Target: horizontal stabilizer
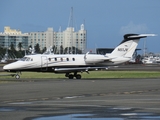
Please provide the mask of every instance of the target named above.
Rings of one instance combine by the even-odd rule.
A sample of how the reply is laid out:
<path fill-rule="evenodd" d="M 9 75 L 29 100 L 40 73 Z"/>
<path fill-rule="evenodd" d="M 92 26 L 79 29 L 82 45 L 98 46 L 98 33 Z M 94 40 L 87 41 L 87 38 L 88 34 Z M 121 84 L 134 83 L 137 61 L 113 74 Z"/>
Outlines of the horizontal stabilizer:
<path fill-rule="evenodd" d="M 129 38 L 141 38 L 151 36 L 158 36 L 155 34 L 134 34 L 136 35 L 131 35 L 127 37 Z"/>

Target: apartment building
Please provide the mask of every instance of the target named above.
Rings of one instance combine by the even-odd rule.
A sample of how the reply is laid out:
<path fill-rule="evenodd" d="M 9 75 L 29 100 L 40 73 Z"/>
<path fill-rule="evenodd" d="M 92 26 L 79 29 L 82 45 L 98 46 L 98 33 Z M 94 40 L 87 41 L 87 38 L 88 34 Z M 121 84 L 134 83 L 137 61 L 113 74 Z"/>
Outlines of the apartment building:
<path fill-rule="evenodd" d="M 21 42 L 21 49 L 24 50 L 28 48 L 28 46 L 29 34 L 27 33 L 23 33 L 19 30 L 12 29 L 8 26 L 4 27 L 4 32 L 1 32 L 0 35 L 0 45 L 1 47 L 10 49 L 12 44 L 16 50 L 19 50 L 19 45 Z"/>
<path fill-rule="evenodd" d="M 46 47 L 46 48 L 52 46 L 53 46 L 53 39 L 54 33 L 53 28 L 48 28 L 47 31 L 43 32 L 30 32 L 29 34 L 30 36 L 28 44 L 29 42 L 29 46 L 32 46 L 32 49 L 35 45 L 36 47 L 36 44 L 39 44 L 41 50 Z"/>
<path fill-rule="evenodd" d="M 19 50 L 19 45 L 21 42 L 22 46 L 21 50 L 27 50 L 29 46 L 32 46 L 33 49 L 38 43 L 39 45 L 41 50 L 43 50 L 45 48 L 55 47 L 56 49 L 55 53 L 60 53 L 60 49 L 61 50 L 63 51 L 65 48 L 69 48 L 72 49 L 72 47 L 73 47 L 77 48 L 83 52 L 86 48 L 87 39 L 87 33 L 85 29 L 83 23 L 80 27 L 80 30 L 76 31 L 75 30 L 73 27 L 69 27 L 65 30 L 63 31 L 59 30 L 58 32 L 54 31 L 53 28 L 48 28 L 47 31 L 41 32 L 37 32 L 23 33 L 19 30 L 12 29 L 9 27 L 4 27 L 4 32 L 2 33 L 0 33 L 0 46 L 6 48 L 10 49 L 12 43 L 13 46 L 14 44 L 15 49 L 18 50 Z M 73 50 L 71 50 L 66 53 L 70 53 L 72 52 L 73 54 Z M 61 49 L 63 48 L 63 50 Z M 63 53 L 62 51 L 61 53 Z M 75 54 L 75 51 L 74 52 Z"/>
<path fill-rule="evenodd" d="M 73 47 L 78 48 L 80 50 L 84 51 L 86 48 L 87 38 L 86 40 L 87 33 L 85 29 L 84 30 L 84 25 L 82 24 L 79 31 L 75 31 L 73 27 L 69 27 L 65 30 L 63 31 L 59 30 L 58 32 L 54 31 L 53 28 L 48 28 L 47 31 L 43 32 L 31 32 L 30 31 L 29 36 L 30 34 L 29 43 L 27 43 L 33 47 L 38 43 L 40 46 L 40 48 L 41 50 L 45 48 L 45 47 L 47 48 L 55 46 L 56 48 L 56 52 L 59 52 L 62 48 L 64 49 L 68 47 L 72 48 Z"/>

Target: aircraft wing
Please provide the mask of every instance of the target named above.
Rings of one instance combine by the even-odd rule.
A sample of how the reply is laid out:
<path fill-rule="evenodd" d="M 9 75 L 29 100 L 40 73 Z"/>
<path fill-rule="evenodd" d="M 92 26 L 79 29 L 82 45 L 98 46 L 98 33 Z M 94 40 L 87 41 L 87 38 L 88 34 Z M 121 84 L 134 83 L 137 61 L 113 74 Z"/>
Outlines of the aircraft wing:
<path fill-rule="evenodd" d="M 68 67 L 69 68 L 55 68 L 54 71 L 58 73 L 69 72 L 83 72 L 94 71 L 103 69 L 107 70 L 109 68 L 107 67 L 76 67 L 72 68 Z"/>

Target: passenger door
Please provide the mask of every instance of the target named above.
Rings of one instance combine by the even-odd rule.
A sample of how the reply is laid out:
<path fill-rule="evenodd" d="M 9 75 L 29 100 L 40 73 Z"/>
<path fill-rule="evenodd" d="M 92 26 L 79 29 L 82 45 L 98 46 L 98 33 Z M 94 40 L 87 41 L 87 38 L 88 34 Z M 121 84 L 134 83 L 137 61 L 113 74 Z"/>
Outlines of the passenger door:
<path fill-rule="evenodd" d="M 43 71 L 47 71 L 48 63 L 48 61 L 47 56 L 42 56 L 41 59 L 41 70 Z"/>

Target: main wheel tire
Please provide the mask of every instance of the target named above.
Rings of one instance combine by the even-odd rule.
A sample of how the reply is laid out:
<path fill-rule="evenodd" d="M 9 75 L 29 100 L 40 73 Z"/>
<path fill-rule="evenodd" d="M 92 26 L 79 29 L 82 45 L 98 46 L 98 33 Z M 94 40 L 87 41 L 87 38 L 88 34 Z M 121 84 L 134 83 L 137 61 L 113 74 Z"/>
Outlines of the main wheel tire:
<path fill-rule="evenodd" d="M 68 77 L 69 79 L 73 79 L 74 77 L 71 73 Z"/>
<path fill-rule="evenodd" d="M 75 79 L 81 79 L 81 75 L 79 74 L 78 73 L 75 77 L 77 78 Z"/>

